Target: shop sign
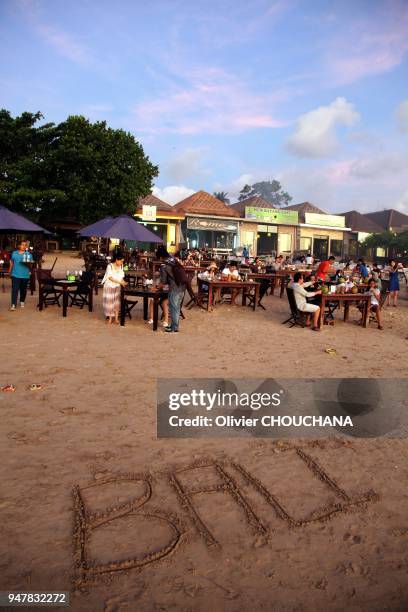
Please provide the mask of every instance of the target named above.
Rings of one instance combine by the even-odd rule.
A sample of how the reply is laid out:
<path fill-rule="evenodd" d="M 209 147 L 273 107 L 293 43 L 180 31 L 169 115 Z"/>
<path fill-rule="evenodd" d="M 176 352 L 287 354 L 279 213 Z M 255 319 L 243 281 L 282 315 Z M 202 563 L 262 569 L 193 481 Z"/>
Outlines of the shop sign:
<path fill-rule="evenodd" d="M 345 217 L 338 215 L 330 215 L 314 213 L 305 213 L 305 223 L 311 225 L 325 226 L 332 227 L 337 227 L 341 228 L 345 227 Z"/>
<path fill-rule="evenodd" d="M 246 206 L 245 209 L 245 218 L 267 223 L 290 225 L 298 225 L 298 212 L 299 211 L 269 208 L 251 207 Z"/>
<path fill-rule="evenodd" d="M 157 209 L 157 207 L 153 205 L 143 205 L 142 210 L 142 220 L 145 221 L 156 221 Z"/>
<path fill-rule="evenodd" d="M 194 218 L 187 218 L 187 229 L 210 231 L 237 232 L 237 223 L 227 221 L 223 220 L 210 219 Z"/>

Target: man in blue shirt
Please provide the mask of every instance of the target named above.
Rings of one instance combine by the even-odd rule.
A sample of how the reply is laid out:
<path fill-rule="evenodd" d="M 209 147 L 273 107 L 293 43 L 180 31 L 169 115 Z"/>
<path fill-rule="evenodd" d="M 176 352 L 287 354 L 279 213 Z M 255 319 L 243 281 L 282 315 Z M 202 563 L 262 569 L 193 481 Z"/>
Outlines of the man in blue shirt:
<path fill-rule="evenodd" d="M 17 303 L 18 295 L 20 293 L 20 304 L 21 308 L 24 308 L 28 284 L 30 277 L 30 265 L 33 261 L 33 258 L 31 254 L 28 250 L 28 246 L 26 241 L 21 241 L 18 245 L 18 247 L 12 254 L 10 262 L 9 272 L 11 276 L 12 284 L 11 311 L 15 311 Z"/>
<path fill-rule="evenodd" d="M 367 268 L 367 266 L 363 259 L 359 259 L 358 262 L 357 268 L 360 273 L 362 278 L 365 279 L 369 276 L 369 272 Z"/>

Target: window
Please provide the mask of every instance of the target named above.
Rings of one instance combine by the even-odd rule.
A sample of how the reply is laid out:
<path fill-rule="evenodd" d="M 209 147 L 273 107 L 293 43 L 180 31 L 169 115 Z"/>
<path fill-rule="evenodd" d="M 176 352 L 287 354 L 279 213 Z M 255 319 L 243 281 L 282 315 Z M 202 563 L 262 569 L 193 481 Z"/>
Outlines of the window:
<path fill-rule="evenodd" d="M 331 255 L 333 255 L 339 257 L 342 255 L 342 249 L 343 241 L 341 240 L 334 240 L 332 239 L 330 243 L 330 247 Z"/>
<path fill-rule="evenodd" d="M 290 234 L 279 234 L 278 236 L 279 252 L 291 252 L 292 250 L 292 235 Z"/>
<path fill-rule="evenodd" d="M 312 250 L 312 238 L 310 237 L 301 237 L 300 240 L 300 250 L 303 251 L 311 252 Z"/>

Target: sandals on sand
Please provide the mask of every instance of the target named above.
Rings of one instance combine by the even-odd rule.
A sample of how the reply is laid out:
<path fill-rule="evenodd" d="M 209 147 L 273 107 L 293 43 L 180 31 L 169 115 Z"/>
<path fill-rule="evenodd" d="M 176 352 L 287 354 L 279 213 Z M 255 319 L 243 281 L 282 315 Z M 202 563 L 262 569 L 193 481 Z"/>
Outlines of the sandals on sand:
<path fill-rule="evenodd" d="M 4 392 L 15 392 L 16 388 L 14 385 L 8 385 L 1 387 L 1 389 Z"/>

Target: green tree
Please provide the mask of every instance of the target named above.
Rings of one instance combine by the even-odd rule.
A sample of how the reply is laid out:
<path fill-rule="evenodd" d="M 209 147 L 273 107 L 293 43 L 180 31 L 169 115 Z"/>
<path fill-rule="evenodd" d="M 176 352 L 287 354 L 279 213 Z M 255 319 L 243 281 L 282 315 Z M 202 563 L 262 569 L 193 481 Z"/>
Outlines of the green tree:
<path fill-rule="evenodd" d="M 244 186 L 240 193 L 239 200 L 241 201 L 249 197 L 258 196 L 271 203 L 274 208 L 279 208 L 284 206 L 288 206 L 292 198 L 289 193 L 283 190 L 280 182 L 275 179 L 271 181 L 263 181 L 255 183 L 251 186 L 247 185 Z"/>
<path fill-rule="evenodd" d="M 397 234 L 389 231 L 378 234 L 373 234 L 367 237 L 363 243 L 363 247 L 371 249 L 383 248 L 389 257 L 400 257 L 405 256 L 408 252 L 408 230 Z"/>
<path fill-rule="evenodd" d="M 152 164 L 140 145 L 131 134 L 119 129 L 115 130 L 107 127 L 106 122 L 93 123 L 81 116 L 72 116 L 58 125 L 48 124 L 36 128 L 34 124 L 43 117 L 40 113 L 33 115 L 27 112 L 13 120 L 7 111 L 2 111 L 0 118 L 0 136 L 5 135 L 5 143 L 1 145 L 0 178 L 0 199 L 10 208 L 28 213 L 44 223 L 71 217 L 82 223 L 89 223 L 105 216 L 134 212 L 136 200 L 151 192 L 153 178 L 158 175 L 158 168 Z"/>
<path fill-rule="evenodd" d="M 245 184 L 243 188 L 241 189 L 239 197 L 239 201 L 246 199 L 252 195 L 252 188 L 250 185 L 246 184 Z"/>
<path fill-rule="evenodd" d="M 226 204 L 230 204 L 230 200 L 228 196 L 228 194 L 229 193 L 221 191 L 223 192 L 214 192 L 213 194 L 217 199 Z"/>
<path fill-rule="evenodd" d="M 25 112 L 20 116 L 13 118 L 7 110 L 3 109 L 0 112 L 0 203 L 19 213 L 26 214 L 36 220 L 43 207 L 52 204 L 57 197 L 62 198 L 64 194 L 48 182 L 45 169 L 48 153 L 56 135 L 55 124 L 47 123 L 40 126 L 35 126 L 43 117 L 40 112 L 34 113 Z"/>

